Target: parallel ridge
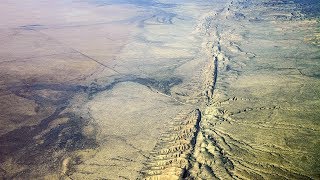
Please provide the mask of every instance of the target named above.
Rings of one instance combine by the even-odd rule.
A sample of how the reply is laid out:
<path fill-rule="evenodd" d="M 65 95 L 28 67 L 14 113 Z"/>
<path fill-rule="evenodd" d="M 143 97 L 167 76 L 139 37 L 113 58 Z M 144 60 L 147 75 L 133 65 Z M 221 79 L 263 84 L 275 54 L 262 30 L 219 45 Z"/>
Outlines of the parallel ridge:
<path fill-rule="evenodd" d="M 232 80 L 237 79 L 242 68 L 246 66 L 246 62 L 256 57 L 254 53 L 241 49 L 240 42 L 245 39 L 241 34 L 233 32 L 234 30 L 230 29 L 231 22 L 246 18 L 246 14 L 242 14 L 236 9 L 239 3 L 232 2 L 223 9 L 216 13 L 208 13 L 201 21 L 197 30 L 204 35 L 204 49 L 209 57 L 207 65 L 201 71 L 201 86 L 192 97 L 194 101 L 190 104 L 201 106 L 201 114 L 199 110 L 193 111 L 199 113 L 198 118 L 190 118 L 192 113 L 180 115 L 173 124 L 173 128 L 158 146 L 155 155 L 148 163 L 146 170 L 144 171 L 145 179 L 312 179 L 307 175 L 301 173 L 299 169 L 291 166 L 292 160 L 285 156 L 295 154 L 300 156 L 303 151 L 290 149 L 282 146 L 253 143 L 244 139 L 236 133 L 227 129 L 231 126 L 235 128 L 243 126 L 246 126 L 248 130 L 275 128 L 290 129 L 299 128 L 282 124 L 262 125 L 259 122 L 247 123 L 246 120 L 238 119 L 237 116 L 243 113 L 254 113 L 268 111 L 276 114 L 280 107 L 279 106 L 260 101 L 261 106 L 245 106 L 239 109 L 229 109 L 228 105 L 241 101 L 237 104 L 255 104 L 255 100 L 246 98 L 231 96 L 227 94 L 228 84 L 226 80 Z M 224 24 L 223 19 L 230 19 L 229 24 Z"/>
<path fill-rule="evenodd" d="M 148 162 L 145 169 L 142 171 L 145 179 L 151 180 L 156 179 L 186 179 L 203 178 L 216 179 L 224 177 L 232 177 L 233 164 L 228 158 L 224 152 L 223 148 L 219 146 L 213 136 L 208 136 L 205 131 L 206 127 L 202 127 L 201 112 L 197 109 L 185 114 L 180 114 L 176 117 L 172 128 L 162 139 L 156 147 L 156 150 L 153 157 Z M 199 31 L 203 33 L 207 37 L 204 49 L 205 49 L 210 58 L 206 66 L 202 71 L 202 75 L 203 79 L 202 84 L 202 91 L 201 95 L 196 97 L 200 98 L 200 105 L 204 105 L 206 106 L 212 103 L 214 92 L 218 76 L 219 66 L 223 67 L 229 60 L 221 50 L 220 41 L 221 37 L 217 27 L 212 27 L 212 22 L 219 13 L 213 15 L 210 13 L 201 22 Z"/>
<path fill-rule="evenodd" d="M 222 107 L 216 105 L 212 105 L 202 112 L 201 130 L 198 134 L 196 142 L 197 142 L 192 159 L 192 167 L 189 171 L 189 179 L 280 179 L 311 179 L 311 178 L 285 165 L 291 164 L 291 160 L 284 155 L 294 153 L 298 155 L 304 152 L 286 149 L 280 146 L 270 147 L 266 145 L 253 144 L 243 139 L 239 139 L 233 134 L 224 130 L 223 128 L 219 128 L 221 124 L 226 123 L 232 124 L 237 123 L 237 126 L 241 126 L 234 120 L 232 115 Z M 254 109 L 251 111 L 273 111 L 279 109 L 276 107 L 269 107 L 271 108 Z"/>
<path fill-rule="evenodd" d="M 174 119 L 173 126 L 166 134 L 164 134 L 159 142 L 156 146 L 153 155 L 147 163 L 146 168 L 142 172 L 144 179 L 148 180 L 163 179 L 178 179 L 185 178 L 189 175 L 188 171 L 191 167 L 192 163 L 190 158 L 194 152 L 196 142 L 196 138 L 199 132 L 200 127 L 199 125 L 201 118 L 201 112 L 197 109 L 190 112 L 184 114 L 180 114 Z"/>

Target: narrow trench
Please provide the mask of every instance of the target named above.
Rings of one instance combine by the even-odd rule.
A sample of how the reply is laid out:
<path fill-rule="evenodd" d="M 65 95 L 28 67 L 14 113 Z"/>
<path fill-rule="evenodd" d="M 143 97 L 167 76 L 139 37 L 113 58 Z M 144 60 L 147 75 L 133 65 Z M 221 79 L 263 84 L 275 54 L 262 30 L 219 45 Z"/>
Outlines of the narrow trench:
<path fill-rule="evenodd" d="M 196 131 L 194 133 L 192 140 L 191 139 L 192 151 L 190 153 L 188 161 L 189 163 L 188 169 L 185 169 L 182 175 L 182 177 L 183 179 L 188 178 L 190 178 L 191 174 L 190 173 L 190 169 L 193 167 L 192 162 L 193 160 L 190 158 L 193 156 L 196 144 L 197 144 L 197 138 L 200 131 L 200 125 L 202 117 L 202 114 L 200 110 L 198 109 L 196 109 L 196 111 L 198 115 L 197 117 L 198 117 L 195 124 Z"/>

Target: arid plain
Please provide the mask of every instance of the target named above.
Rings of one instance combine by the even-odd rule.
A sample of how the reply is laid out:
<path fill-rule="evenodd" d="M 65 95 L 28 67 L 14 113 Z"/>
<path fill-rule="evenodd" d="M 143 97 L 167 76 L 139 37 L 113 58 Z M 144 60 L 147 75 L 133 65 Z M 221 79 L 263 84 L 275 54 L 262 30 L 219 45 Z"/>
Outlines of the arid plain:
<path fill-rule="evenodd" d="M 319 3 L 307 0 L 300 1 L 246 0 L 222 0 L 202 1 L 180 0 L 168 1 L 120 0 L 39 1 L 31 0 L 5 0 L 0 5 L 0 179 L 320 179 L 320 54 Z"/>

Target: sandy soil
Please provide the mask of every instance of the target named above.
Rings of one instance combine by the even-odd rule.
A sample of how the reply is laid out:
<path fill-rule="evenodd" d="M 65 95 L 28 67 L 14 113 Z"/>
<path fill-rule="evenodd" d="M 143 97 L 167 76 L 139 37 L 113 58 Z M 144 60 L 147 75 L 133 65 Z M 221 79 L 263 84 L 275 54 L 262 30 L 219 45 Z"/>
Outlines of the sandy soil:
<path fill-rule="evenodd" d="M 7 1 L 0 4 L 1 13 L 6 15 L 0 18 L 0 178 L 5 179 L 315 179 L 320 178 L 319 166 L 320 134 L 319 25 L 314 12 L 307 5 L 292 1 L 288 2 L 237 0 L 201 2 L 197 1 L 110 1 L 29 1 Z"/>

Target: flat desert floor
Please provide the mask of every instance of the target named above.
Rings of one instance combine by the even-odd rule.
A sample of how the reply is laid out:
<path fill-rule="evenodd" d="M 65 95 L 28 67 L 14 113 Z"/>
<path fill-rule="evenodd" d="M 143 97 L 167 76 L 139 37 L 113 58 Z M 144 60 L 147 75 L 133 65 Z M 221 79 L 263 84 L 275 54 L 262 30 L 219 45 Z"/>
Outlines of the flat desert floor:
<path fill-rule="evenodd" d="M 269 0 L 213 0 L 209 1 L 189 0 L 77 0 L 68 1 L 4 0 L 0 6 L 0 179 L 151 179 L 320 179 L 320 30 L 319 21 L 320 3 L 308 0 L 279 1 Z"/>

